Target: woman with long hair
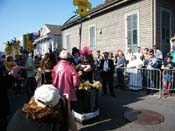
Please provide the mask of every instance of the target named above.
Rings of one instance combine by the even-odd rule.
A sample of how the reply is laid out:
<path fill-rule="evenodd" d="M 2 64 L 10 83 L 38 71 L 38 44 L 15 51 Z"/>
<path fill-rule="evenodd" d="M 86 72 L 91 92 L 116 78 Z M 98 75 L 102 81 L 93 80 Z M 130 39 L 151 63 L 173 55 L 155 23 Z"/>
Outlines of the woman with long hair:
<path fill-rule="evenodd" d="M 47 84 L 36 89 L 34 95 L 28 103 L 24 104 L 23 108 L 18 110 L 11 119 L 7 129 L 7 131 L 66 131 L 68 130 L 67 121 L 67 109 L 66 102 L 61 96 L 58 90 L 53 85 Z"/>

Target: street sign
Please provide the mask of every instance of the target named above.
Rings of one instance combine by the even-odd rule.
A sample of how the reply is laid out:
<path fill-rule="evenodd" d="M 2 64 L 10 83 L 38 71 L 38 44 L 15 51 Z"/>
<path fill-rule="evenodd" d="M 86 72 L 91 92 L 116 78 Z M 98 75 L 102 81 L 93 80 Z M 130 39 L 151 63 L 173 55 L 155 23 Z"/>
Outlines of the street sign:
<path fill-rule="evenodd" d="M 80 14 L 80 16 L 86 16 L 87 14 L 87 9 L 91 9 L 91 4 L 92 3 L 88 2 L 88 0 L 73 0 L 73 4 L 76 6 L 78 6 L 78 10 L 77 8 L 76 13 Z"/>

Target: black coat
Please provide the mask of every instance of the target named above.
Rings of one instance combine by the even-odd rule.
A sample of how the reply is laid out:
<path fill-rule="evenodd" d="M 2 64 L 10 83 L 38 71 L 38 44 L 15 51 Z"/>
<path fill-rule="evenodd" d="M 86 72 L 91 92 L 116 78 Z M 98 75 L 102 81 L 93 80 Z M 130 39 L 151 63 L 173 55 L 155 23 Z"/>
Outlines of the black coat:
<path fill-rule="evenodd" d="M 39 121 L 27 118 L 26 117 L 26 116 L 22 111 L 20 108 L 14 115 L 10 121 L 7 128 L 7 131 L 67 131 L 66 129 L 64 130 L 60 129 L 60 123 L 54 122 L 49 122 Z"/>
<path fill-rule="evenodd" d="M 9 101 L 8 96 L 8 90 L 10 87 L 9 80 L 10 76 L 7 74 L 3 74 L 1 71 L 0 76 L 0 101 L 1 105 L 0 110 L 0 118 L 3 118 L 9 115 L 10 111 Z"/>
<path fill-rule="evenodd" d="M 109 76 L 113 76 L 114 72 L 114 64 L 113 60 L 109 59 L 108 60 L 108 65 L 109 69 L 107 73 Z M 106 60 L 102 60 L 100 66 L 100 68 L 103 74 L 104 61 Z"/>

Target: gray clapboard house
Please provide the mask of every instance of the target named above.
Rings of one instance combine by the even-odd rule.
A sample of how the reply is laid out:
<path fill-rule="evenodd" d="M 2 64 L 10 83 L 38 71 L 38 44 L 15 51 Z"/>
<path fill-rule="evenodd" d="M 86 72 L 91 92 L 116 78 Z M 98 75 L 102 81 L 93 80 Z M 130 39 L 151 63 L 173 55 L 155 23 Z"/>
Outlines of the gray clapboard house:
<path fill-rule="evenodd" d="M 109 0 L 96 7 L 91 9 L 86 17 L 82 19 L 82 27 L 81 44 L 80 41 L 80 29 L 81 25 L 80 22 L 81 20 L 79 16 L 65 23 L 61 28 L 63 32 L 63 48 L 70 50 L 73 46 L 79 47 L 88 46 L 94 51 L 98 49 L 102 51 L 110 51 L 116 53 L 117 49 L 122 49 L 125 53 L 127 47 L 131 47 L 134 52 L 138 46 L 145 48 L 150 48 L 154 45 L 156 45 L 162 50 L 164 54 L 169 51 L 170 46 L 169 45 L 169 39 L 174 35 L 175 31 L 175 0 Z"/>

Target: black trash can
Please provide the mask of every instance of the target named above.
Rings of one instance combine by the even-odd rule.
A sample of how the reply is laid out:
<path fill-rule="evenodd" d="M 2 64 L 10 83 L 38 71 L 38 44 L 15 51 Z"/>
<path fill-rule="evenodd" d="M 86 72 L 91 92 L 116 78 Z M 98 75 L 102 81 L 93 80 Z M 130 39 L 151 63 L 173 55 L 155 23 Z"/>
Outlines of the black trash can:
<path fill-rule="evenodd" d="M 76 93 L 78 101 L 74 103 L 76 104 L 74 105 L 73 109 L 74 111 L 81 114 L 85 113 L 89 113 L 94 112 L 98 110 L 98 93 L 99 93 L 98 89 L 94 88 L 91 88 L 87 90 L 81 89 L 83 90 L 77 90 Z"/>

